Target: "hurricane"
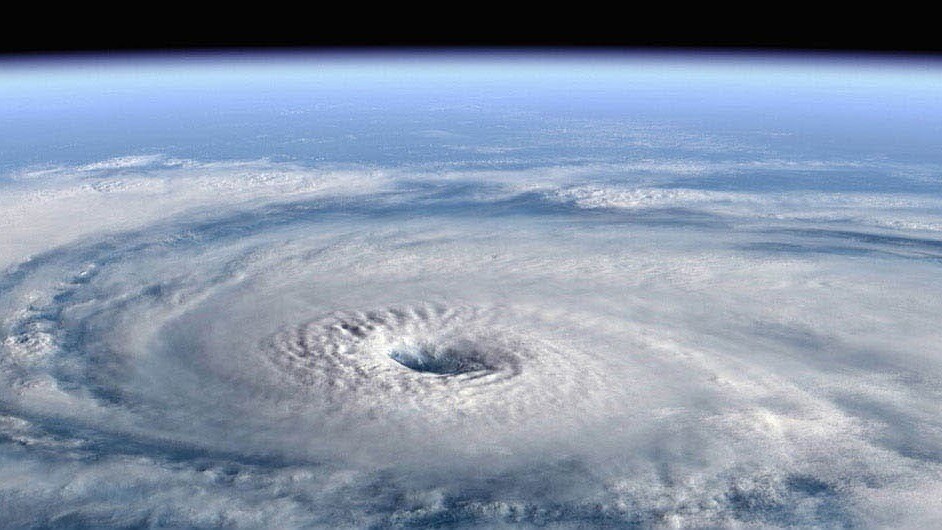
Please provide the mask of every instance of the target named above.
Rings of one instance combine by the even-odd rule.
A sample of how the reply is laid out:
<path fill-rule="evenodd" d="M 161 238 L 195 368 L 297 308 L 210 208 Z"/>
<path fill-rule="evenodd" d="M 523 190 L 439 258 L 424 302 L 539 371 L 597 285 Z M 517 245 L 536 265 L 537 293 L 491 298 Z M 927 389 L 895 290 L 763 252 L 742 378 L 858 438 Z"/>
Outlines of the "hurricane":
<path fill-rule="evenodd" d="M 0 66 L 0 527 L 9 528 L 530 528 L 928 528 L 942 523 L 942 64 L 930 59 L 730 54 L 532 53 L 405 53 L 397 54 L 287 54 L 5 59 Z"/>

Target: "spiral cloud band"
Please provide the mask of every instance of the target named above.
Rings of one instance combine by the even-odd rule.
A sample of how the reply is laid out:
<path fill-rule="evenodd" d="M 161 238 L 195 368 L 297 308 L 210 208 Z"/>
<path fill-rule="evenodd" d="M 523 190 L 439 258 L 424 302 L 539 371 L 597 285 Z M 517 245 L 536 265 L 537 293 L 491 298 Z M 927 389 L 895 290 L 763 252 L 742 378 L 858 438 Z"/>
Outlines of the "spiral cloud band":
<path fill-rule="evenodd" d="M 942 522 L 942 273 L 942 186 L 937 162 L 899 158 L 799 157 L 767 135 L 740 141 L 683 128 L 633 124 L 573 123 L 564 135 L 578 153 L 535 154 L 540 146 L 559 146 L 559 123 L 512 143 L 484 143 L 422 128 L 417 135 L 469 155 L 459 163 L 323 163 L 265 158 L 184 158 L 154 151 L 75 163 L 23 164 L 0 180 L 0 523 L 6 527 L 386 527 L 390 526 L 711 527 L 926 527 Z M 631 156 L 602 155 L 589 148 L 608 138 Z M 679 140 L 686 154 L 670 154 Z"/>

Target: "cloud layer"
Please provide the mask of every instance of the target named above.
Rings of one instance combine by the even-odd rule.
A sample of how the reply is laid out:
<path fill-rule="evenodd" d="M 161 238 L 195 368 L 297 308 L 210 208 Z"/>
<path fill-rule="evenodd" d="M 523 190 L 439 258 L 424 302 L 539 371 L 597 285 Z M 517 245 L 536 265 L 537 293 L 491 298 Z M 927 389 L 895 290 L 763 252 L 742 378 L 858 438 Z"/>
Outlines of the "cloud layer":
<path fill-rule="evenodd" d="M 4 274 L 0 277 L 0 498 L 5 526 L 540 526 L 920 526 L 938 523 L 942 476 L 942 426 L 938 413 L 942 375 L 939 328 L 942 201 L 930 193 L 876 189 L 724 189 L 708 177 L 761 171 L 814 172 L 835 179 L 858 168 L 825 162 L 728 164 L 671 162 L 577 163 L 508 169 L 401 167 L 312 167 L 269 160 L 204 162 L 148 154 L 80 165 L 23 169 L 11 174 L 0 196 Z M 933 181 L 915 168 L 895 168 L 918 180 Z"/>

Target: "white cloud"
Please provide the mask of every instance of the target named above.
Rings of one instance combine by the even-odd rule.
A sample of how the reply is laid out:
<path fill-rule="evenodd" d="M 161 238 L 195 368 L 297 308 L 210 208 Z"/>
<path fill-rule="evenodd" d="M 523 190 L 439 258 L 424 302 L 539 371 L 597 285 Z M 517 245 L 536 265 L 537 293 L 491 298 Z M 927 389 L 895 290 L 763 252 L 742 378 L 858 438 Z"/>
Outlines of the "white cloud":
<path fill-rule="evenodd" d="M 631 164 L 552 166 L 515 171 L 433 171 L 404 168 L 313 168 L 267 161 L 173 161 L 155 155 L 52 170 L 16 182 L 0 194 L 0 247 L 6 271 L 0 278 L 0 502 L 9 525 L 330 526 L 469 524 L 704 526 L 926 525 L 942 518 L 935 499 L 942 483 L 942 426 L 937 414 L 942 367 L 938 322 L 942 301 L 937 262 L 942 252 L 930 233 L 940 211 L 936 198 L 911 194 L 713 191 L 671 186 Z M 685 165 L 651 172 L 686 172 Z"/>

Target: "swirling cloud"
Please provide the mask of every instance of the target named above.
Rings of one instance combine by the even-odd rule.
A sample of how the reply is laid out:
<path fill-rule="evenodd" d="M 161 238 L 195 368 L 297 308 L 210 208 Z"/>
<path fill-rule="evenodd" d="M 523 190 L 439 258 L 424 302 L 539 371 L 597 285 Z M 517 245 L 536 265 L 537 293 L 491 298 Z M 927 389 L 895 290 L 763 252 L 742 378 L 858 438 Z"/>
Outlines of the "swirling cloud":
<path fill-rule="evenodd" d="M 587 167 L 429 174 L 419 169 L 314 169 L 278 162 L 196 162 L 149 156 L 45 170 L 43 178 L 20 178 L 5 193 L 4 273 L 0 285 L 3 342 L 0 399 L 0 494 L 6 526 L 159 526 L 616 525 L 670 526 L 917 525 L 938 519 L 942 437 L 937 411 L 942 368 L 938 351 L 942 246 L 932 231 L 887 230 L 861 220 L 926 220 L 940 211 L 935 198 L 919 194 L 713 191 L 601 180 Z M 88 216 L 62 221 L 79 210 Z"/>

